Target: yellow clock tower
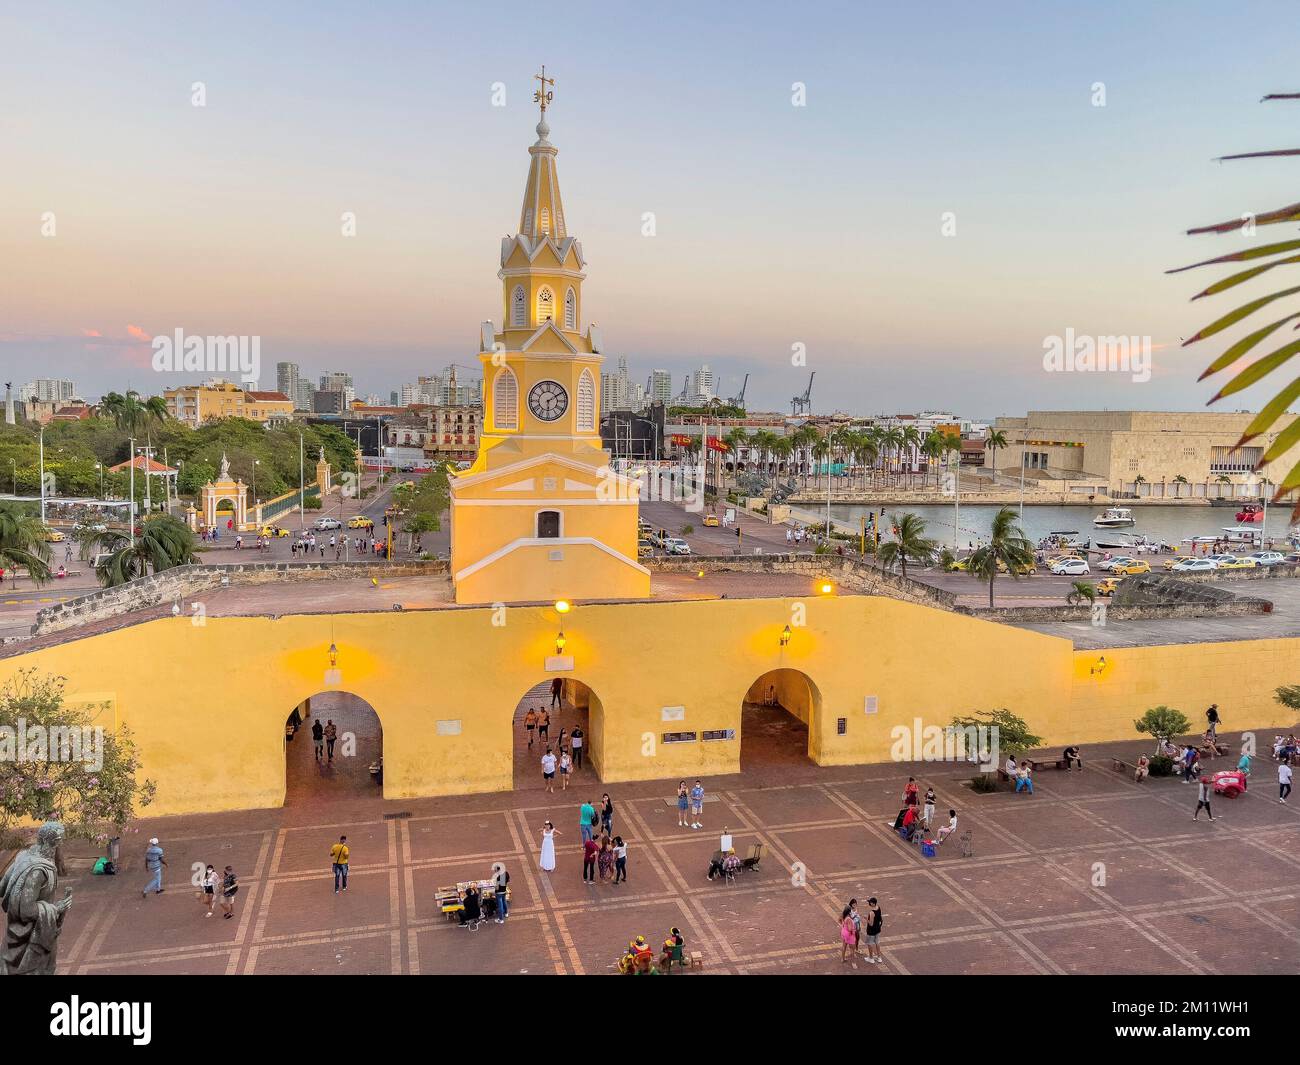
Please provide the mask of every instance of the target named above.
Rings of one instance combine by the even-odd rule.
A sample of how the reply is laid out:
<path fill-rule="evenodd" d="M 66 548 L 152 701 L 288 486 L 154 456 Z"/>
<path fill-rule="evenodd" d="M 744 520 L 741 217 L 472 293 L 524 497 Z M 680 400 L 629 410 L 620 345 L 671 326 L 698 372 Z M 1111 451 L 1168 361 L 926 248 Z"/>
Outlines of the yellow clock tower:
<path fill-rule="evenodd" d="M 648 597 L 650 572 L 636 561 L 638 485 L 612 472 L 600 439 L 600 368 L 604 360 L 600 335 L 594 324 L 583 329 L 582 286 L 585 264 L 580 243 L 568 233 L 545 111 L 553 96 L 544 66 L 534 97 L 541 107 L 516 236 L 502 238 L 499 277 L 502 282 L 502 328 L 482 323 L 479 354 L 484 374 L 484 421 L 477 458 L 451 482 L 451 568 L 458 603 L 478 603 Z"/>

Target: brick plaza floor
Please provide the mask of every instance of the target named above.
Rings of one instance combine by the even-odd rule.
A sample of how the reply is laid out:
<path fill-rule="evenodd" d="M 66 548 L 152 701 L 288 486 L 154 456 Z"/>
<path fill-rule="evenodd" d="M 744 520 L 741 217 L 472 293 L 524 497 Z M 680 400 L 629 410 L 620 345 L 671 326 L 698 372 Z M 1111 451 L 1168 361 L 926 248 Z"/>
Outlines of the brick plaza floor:
<path fill-rule="evenodd" d="M 1237 800 L 1215 800 L 1216 823 L 1193 823 L 1194 788 L 1171 778 L 1137 785 L 1110 768 L 1110 752 L 1134 757 L 1143 743 L 1084 748 L 1084 772 L 1040 771 L 1035 795 L 975 794 L 959 784 L 964 766 L 887 765 L 822 769 L 808 764 L 760 765 L 735 776 L 708 779 L 703 830 L 677 828 L 673 781 L 586 786 L 612 794 L 616 829 L 629 842 L 629 881 L 623 885 L 581 883 L 576 789 L 553 797 L 535 789 L 464 797 L 386 802 L 348 784 L 350 797 L 303 796 L 281 809 L 140 821 L 122 841 L 123 874 L 113 878 L 73 875 L 74 901 L 61 942 L 60 970 L 79 973 L 457 973 L 606 974 L 630 937 L 643 933 L 656 946 L 673 924 L 705 958 L 703 974 L 779 973 L 906 974 L 949 973 L 1300 973 L 1300 811 L 1276 802 L 1275 764 L 1257 760 L 1252 790 Z M 973 836 L 973 857 L 962 857 L 956 840 L 927 860 L 888 828 L 908 774 L 936 787 L 941 820 L 951 804 Z M 496 860 L 511 870 L 513 902 L 509 922 L 463 931 L 436 912 L 432 894 L 439 885 L 487 875 Z M 846 899 L 879 896 L 885 914 L 883 966 L 840 962 L 837 920 Z M 242 886 L 234 919 L 206 918 L 187 881 L 192 862 L 235 865 Z M 730 884 L 705 880 L 706 866 L 725 824 L 742 856 L 755 841 L 768 848 L 760 867 Z M 143 849 L 149 835 L 161 836 L 171 868 L 166 894 L 142 899 Z M 350 890 L 335 896 L 326 852 L 341 832 L 353 844 Z M 557 871 L 544 875 L 536 864 L 541 825 L 549 817 L 560 830 Z"/>

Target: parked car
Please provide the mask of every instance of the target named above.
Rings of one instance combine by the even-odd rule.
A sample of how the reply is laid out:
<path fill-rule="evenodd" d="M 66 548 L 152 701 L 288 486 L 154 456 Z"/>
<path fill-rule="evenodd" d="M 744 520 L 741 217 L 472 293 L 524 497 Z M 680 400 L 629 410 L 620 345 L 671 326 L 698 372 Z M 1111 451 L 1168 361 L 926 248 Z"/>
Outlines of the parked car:
<path fill-rule="evenodd" d="M 1117 555 L 1107 559 L 1103 559 L 1097 563 L 1097 569 L 1109 572 L 1114 570 L 1119 566 L 1136 560 L 1135 556 Z"/>
<path fill-rule="evenodd" d="M 56 543 L 63 542 L 65 538 L 64 534 L 60 531 L 50 527 L 46 527 L 43 535 L 45 542 Z"/>
<path fill-rule="evenodd" d="M 1240 557 L 1232 556 L 1221 557 L 1217 564 L 1218 570 L 1229 570 L 1252 569 L 1258 567 L 1258 562 L 1253 557 L 1245 556 Z"/>
<path fill-rule="evenodd" d="M 1300 552 L 1292 552 L 1284 555 L 1283 563 L 1287 565 L 1300 565 Z"/>
<path fill-rule="evenodd" d="M 673 555 L 687 555 L 691 554 L 691 549 L 689 545 L 685 540 L 674 537 L 669 537 L 665 539 L 663 546 L 666 552 Z"/>
<path fill-rule="evenodd" d="M 1126 576 L 1150 573 L 1151 569 L 1149 563 L 1143 560 L 1129 560 L 1120 564 L 1112 566 L 1110 570 L 1111 574 L 1117 574 Z"/>
<path fill-rule="evenodd" d="M 1217 569 L 1218 565 L 1213 559 L 1205 558 L 1187 558 L 1178 562 L 1171 568 L 1174 573 L 1187 572 L 1194 573 L 1201 572 L 1211 572 Z"/>
<path fill-rule="evenodd" d="M 1267 566 L 1271 566 L 1283 563 L 1285 559 L 1281 552 L 1271 551 L 1259 551 L 1251 553 L 1248 557 L 1256 559 L 1258 565 Z"/>
<path fill-rule="evenodd" d="M 1037 573 L 1036 565 L 1032 562 L 1016 566 L 1016 571 L 1017 575 L 1033 575 Z M 997 566 L 998 573 L 1006 573 L 1009 569 L 1004 561 L 998 559 Z"/>
<path fill-rule="evenodd" d="M 1071 576 L 1088 575 L 1091 571 L 1088 562 L 1081 558 L 1063 558 L 1051 564 L 1051 572 L 1055 575 L 1066 575 Z"/>
<path fill-rule="evenodd" d="M 347 524 L 349 529 L 373 529 L 374 525 L 373 519 L 362 515 L 358 515 L 350 518 Z"/>
<path fill-rule="evenodd" d="M 316 519 L 313 523 L 312 528 L 317 531 L 337 530 L 343 527 L 342 523 L 337 519 L 329 517 L 322 517 Z"/>
<path fill-rule="evenodd" d="M 289 530 L 274 525 L 268 524 L 261 528 L 259 535 L 264 538 L 288 537 L 290 534 Z"/>
<path fill-rule="evenodd" d="M 1116 589 L 1121 582 L 1121 578 L 1111 577 L 1107 577 L 1097 582 L 1095 588 L 1097 595 L 1107 597 L 1113 596 Z"/>
<path fill-rule="evenodd" d="M 702 525 L 705 527 L 719 527 L 720 523 L 719 518 L 714 514 L 709 514 L 704 517 Z"/>
<path fill-rule="evenodd" d="M 637 558 L 651 557 L 654 553 L 654 547 L 648 539 L 639 539 L 637 546 Z"/>

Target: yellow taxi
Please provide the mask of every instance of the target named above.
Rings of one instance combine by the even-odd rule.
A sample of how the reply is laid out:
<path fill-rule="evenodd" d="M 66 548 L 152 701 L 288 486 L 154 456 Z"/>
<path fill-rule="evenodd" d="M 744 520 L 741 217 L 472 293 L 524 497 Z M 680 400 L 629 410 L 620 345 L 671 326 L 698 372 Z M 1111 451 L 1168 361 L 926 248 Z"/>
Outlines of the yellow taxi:
<path fill-rule="evenodd" d="M 54 543 L 64 542 L 65 538 L 64 534 L 60 531 L 50 527 L 46 527 L 44 531 L 43 538 L 45 542 Z"/>
<path fill-rule="evenodd" d="M 259 534 L 262 538 L 285 537 L 290 536 L 290 532 L 286 529 L 273 525 L 268 524 L 263 526 Z"/>
<path fill-rule="evenodd" d="M 1121 578 L 1111 577 L 1106 577 L 1096 583 L 1095 590 L 1098 595 L 1108 597 L 1113 595 L 1120 582 Z"/>
<path fill-rule="evenodd" d="M 1257 564 L 1255 559 L 1247 557 L 1238 557 L 1234 556 L 1227 558 L 1220 556 L 1220 560 L 1217 563 L 1217 569 L 1222 570 L 1231 570 L 1256 568 Z"/>
<path fill-rule="evenodd" d="M 1113 567 L 1111 571 L 1113 574 L 1117 574 L 1125 576 L 1151 573 L 1151 568 L 1149 563 L 1144 560 L 1133 560 L 1126 563 L 1119 564 Z"/>
<path fill-rule="evenodd" d="M 1017 575 L 1033 575 L 1037 573 L 1036 565 L 1032 562 L 1017 565 L 1016 570 Z M 1008 568 L 1005 562 L 999 559 L 997 563 L 997 569 L 999 573 L 1004 573 L 1008 572 Z"/>
<path fill-rule="evenodd" d="M 639 539 L 637 546 L 637 558 L 653 557 L 654 550 L 653 546 L 648 539 Z"/>
<path fill-rule="evenodd" d="M 348 519 L 347 527 L 351 529 L 372 529 L 374 526 L 374 520 L 368 517 L 360 515 Z"/>
<path fill-rule="evenodd" d="M 719 527 L 720 523 L 719 518 L 714 514 L 707 514 L 703 520 L 703 525 L 706 527 Z"/>
<path fill-rule="evenodd" d="M 968 572 L 970 568 L 970 556 L 960 559 L 954 559 L 947 567 L 947 572 Z"/>

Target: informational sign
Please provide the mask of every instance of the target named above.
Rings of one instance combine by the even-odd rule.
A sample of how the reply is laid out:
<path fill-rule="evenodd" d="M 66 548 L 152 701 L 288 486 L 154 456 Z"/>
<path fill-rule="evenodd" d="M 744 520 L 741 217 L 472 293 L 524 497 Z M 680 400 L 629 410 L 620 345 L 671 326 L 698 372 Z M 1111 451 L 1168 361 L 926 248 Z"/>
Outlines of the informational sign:
<path fill-rule="evenodd" d="M 571 672 L 574 668 L 574 660 L 573 656 L 562 656 L 557 655 L 546 657 L 544 667 L 546 672 Z"/>

